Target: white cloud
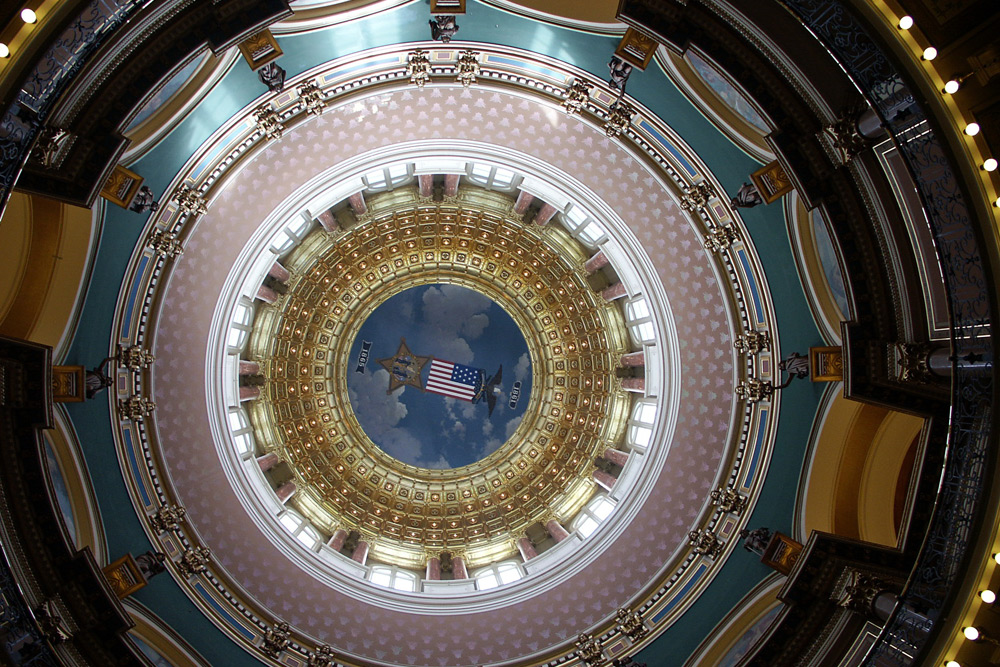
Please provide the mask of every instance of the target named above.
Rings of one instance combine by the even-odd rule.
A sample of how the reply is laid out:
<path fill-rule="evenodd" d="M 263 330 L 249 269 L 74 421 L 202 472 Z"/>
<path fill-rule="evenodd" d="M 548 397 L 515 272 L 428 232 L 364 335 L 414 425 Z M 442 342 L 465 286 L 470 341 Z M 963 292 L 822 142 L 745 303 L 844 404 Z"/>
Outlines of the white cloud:
<path fill-rule="evenodd" d="M 523 416 L 518 416 L 508 421 L 505 428 L 505 436 L 508 440 L 520 424 Z"/>
<path fill-rule="evenodd" d="M 485 457 L 497 450 L 505 442 L 497 438 L 489 438 L 484 444 L 479 457 L 480 459 Z"/>
<path fill-rule="evenodd" d="M 357 374 L 352 377 L 348 391 L 351 403 L 358 419 L 368 436 L 389 455 L 404 461 L 418 460 L 422 453 L 422 446 L 419 440 L 405 428 L 397 426 L 407 414 L 407 407 L 399 400 L 407 388 L 404 387 L 391 394 L 386 393 L 389 383 L 389 373 L 384 369 L 379 369 L 371 374 Z"/>
<path fill-rule="evenodd" d="M 470 364 L 473 360 L 474 354 L 467 341 L 480 337 L 489 324 L 489 318 L 485 313 L 493 303 L 486 297 L 467 289 L 451 285 L 430 286 L 424 293 L 422 299 L 422 319 L 440 345 L 437 354 L 457 363 Z"/>
<path fill-rule="evenodd" d="M 528 353 L 524 353 L 518 360 L 514 370 L 515 381 L 519 381 L 523 382 L 527 378 L 530 371 L 530 359 Z"/>

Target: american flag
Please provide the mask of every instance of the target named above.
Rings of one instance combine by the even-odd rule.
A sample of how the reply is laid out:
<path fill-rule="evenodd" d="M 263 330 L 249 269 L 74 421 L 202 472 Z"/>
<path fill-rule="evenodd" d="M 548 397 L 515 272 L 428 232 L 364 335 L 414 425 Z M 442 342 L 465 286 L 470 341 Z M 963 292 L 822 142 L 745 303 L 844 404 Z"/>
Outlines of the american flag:
<path fill-rule="evenodd" d="M 479 383 L 480 370 L 475 368 L 438 359 L 434 359 L 431 364 L 430 373 L 425 388 L 428 392 L 435 393 L 471 402 L 475 396 L 476 389 Z"/>

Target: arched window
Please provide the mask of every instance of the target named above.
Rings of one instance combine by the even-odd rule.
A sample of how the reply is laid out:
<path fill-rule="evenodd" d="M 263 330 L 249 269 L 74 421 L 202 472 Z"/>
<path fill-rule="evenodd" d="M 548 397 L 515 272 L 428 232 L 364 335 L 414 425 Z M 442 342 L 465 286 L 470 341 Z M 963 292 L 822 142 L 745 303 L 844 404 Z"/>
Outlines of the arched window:
<path fill-rule="evenodd" d="M 652 428 L 656 418 L 656 408 L 654 402 L 646 400 L 636 400 L 632 410 L 628 424 L 627 443 L 643 452 L 648 445 L 652 434 Z"/>
<path fill-rule="evenodd" d="M 476 584 L 477 590 L 487 590 L 519 580 L 524 576 L 523 570 L 519 564 L 513 561 L 501 561 L 503 562 L 494 563 L 475 572 L 474 577 Z"/>
<path fill-rule="evenodd" d="M 253 436 L 252 429 L 245 411 L 241 407 L 237 406 L 229 408 L 228 417 L 229 424 L 237 451 L 243 461 L 249 458 L 254 454 L 255 446 Z"/>
<path fill-rule="evenodd" d="M 480 163 L 468 163 L 466 167 L 467 180 L 483 188 L 490 190 L 509 191 L 513 189 L 518 176 L 511 170 Z"/>
<path fill-rule="evenodd" d="M 614 508 L 614 503 L 604 495 L 597 495 L 585 506 L 581 510 L 571 524 L 571 528 L 585 538 L 594 533 L 599 525 L 604 521 Z"/>
<path fill-rule="evenodd" d="M 645 298 L 640 295 L 627 301 L 625 305 L 625 314 L 630 333 L 637 344 L 655 342 L 655 329 L 652 321 L 652 317 Z"/>
<path fill-rule="evenodd" d="M 254 308 L 253 303 L 248 297 L 240 297 L 235 310 L 226 341 L 228 352 L 231 354 L 239 354 L 245 345 L 249 337 L 254 317 Z"/>
<path fill-rule="evenodd" d="M 390 191 L 399 186 L 407 183 L 413 180 L 414 164 L 399 164 L 388 167 L 371 171 L 361 178 L 370 193 Z"/>
<path fill-rule="evenodd" d="M 368 578 L 374 584 L 395 590 L 407 592 L 416 592 L 418 579 L 415 573 L 392 566 L 384 565 L 375 565 L 371 567 Z"/>
<path fill-rule="evenodd" d="M 285 510 L 278 517 L 280 523 L 300 542 L 309 549 L 314 550 L 318 549 L 322 542 L 322 538 L 318 531 L 304 518 L 291 510 Z"/>
<path fill-rule="evenodd" d="M 581 208 L 572 204 L 569 211 L 560 216 L 563 224 L 573 237 L 592 250 L 609 237 L 607 232 L 602 225 L 592 218 Z"/>
<path fill-rule="evenodd" d="M 311 218 L 301 217 L 303 218 L 287 225 L 275 235 L 271 242 L 270 251 L 279 257 L 284 256 L 291 250 L 302 242 L 308 234 L 312 227 L 314 222 Z"/>

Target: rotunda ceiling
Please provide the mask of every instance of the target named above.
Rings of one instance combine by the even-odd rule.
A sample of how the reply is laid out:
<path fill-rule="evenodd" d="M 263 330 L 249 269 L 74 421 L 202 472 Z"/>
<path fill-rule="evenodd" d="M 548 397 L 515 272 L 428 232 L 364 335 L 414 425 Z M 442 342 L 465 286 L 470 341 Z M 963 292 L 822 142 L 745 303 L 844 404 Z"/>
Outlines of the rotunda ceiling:
<path fill-rule="evenodd" d="M 267 628 L 286 620 L 302 657 L 327 643 L 344 662 L 434 665 L 553 662 L 572 654 L 576 635 L 585 630 L 632 653 L 676 622 L 719 573 L 761 489 L 776 428 L 778 396 L 754 403 L 736 398 L 733 388 L 748 378 L 771 378 L 778 341 L 768 288 L 750 237 L 702 160 L 656 115 L 640 105 L 619 136 L 611 128 L 615 94 L 593 76 L 556 60 L 512 49 L 475 45 L 482 70 L 476 84 L 464 87 L 449 74 L 462 47 L 416 44 L 358 53 L 291 77 L 285 93 L 254 99 L 196 148 L 166 189 L 172 200 L 150 219 L 148 232 L 175 232 L 185 249 L 175 260 L 156 255 L 147 234 L 134 253 L 123 294 L 114 329 L 118 345 L 146 342 L 157 354 L 150 388 L 129 376 L 128 392 L 151 395 L 157 406 L 147 420 L 123 420 L 115 436 L 133 500 L 142 518 L 173 502 L 187 508 L 187 527 L 170 533 L 145 527 L 155 546 L 182 564 L 196 546 L 211 549 L 205 569 L 172 566 L 184 593 L 223 631 L 258 657 Z M 409 465 L 381 449 L 356 417 L 346 376 L 355 366 L 359 333 L 378 307 L 415 286 L 457 285 L 488 297 L 509 315 L 526 342 L 533 371 L 523 419 L 495 451 L 467 465 L 441 469 Z M 439 551 L 460 552 L 475 566 L 510 556 L 524 529 L 553 517 L 568 521 L 594 492 L 594 460 L 607 447 L 628 449 L 629 459 L 609 494 L 616 508 L 599 530 L 536 567 L 526 562 L 524 579 L 490 590 L 440 593 L 388 591 L 296 541 L 281 527 L 280 514 L 293 506 L 326 536 L 345 526 L 370 541 L 373 561 L 420 570 L 422 559 Z M 234 447 L 226 416 L 241 406 L 235 356 L 225 341 L 237 304 L 255 293 L 274 259 L 272 239 L 294 221 L 310 221 L 360 191 L 372 210 L 334 233 L 316 226 L 281 260 L 289 271 L 288 292 L 269 306 L 258 302 L 245 357 L 261 364 L 261 397 L 247 407 L 259 447 L 248 454 Z M 427 164 L 431 175 L 457 173 L 446 162 L 487 164 L 517 174 L 519 189 L 563 212 L 544 227 L 513 213 L 513 197 L 463 184 L 452 198 L 421 198 L 414 187 L 378 196 L 361 176 L 374 169 Z M 274 452 L 299 490 L 287 506 L 274 499 L 274 480 L 262 475 L 252 456 Z M 646 382 L 639 393 L 626 392 L 617 369 L 622 353 L 645 352 Z M 407 54 L 423 46 L 438 72 L 426 87 L 413 86 L 406 74 Z M 640 613 L 650 634 L 629 639 L 614 619 L 622 607 Z M 772 344 L 749 356 L 734 351 L 736 337 L 751 331 L 768 331 Z M 577 114 L 560 107 L 578 78 L 594 84 L 590 99 Z M 729 488 L 746 499 L 744 511 L 723 511 L 709 500 L 712 490 Z M 296 87 L 312 80 L 322 92 L 323 114 L 307 113 Z M 682 209 L 679 201 L 698 183 L 715 193 L 700 207 Z M 583 210 L 601 233 L 587 238 L 568 214 Z M 601 296 L 602 280 L 620 280 L 625 297 L 616 303 Z M 609 266 L 594 280 L 583 264 L 600 249 Z M 268 137 L 254 110 L 272 110 L 279 129 Z M 724 226 L 736 233 L 721 249 L 705 242 Z M 641 446 L 626 435 L 637 423 L 650 432 Z M 179 205 L 188 190 L 206 206 Z M 640 403 L 656 416 L 636 422 Z M 461 613 L 462 634 L 450 624 Z"/>

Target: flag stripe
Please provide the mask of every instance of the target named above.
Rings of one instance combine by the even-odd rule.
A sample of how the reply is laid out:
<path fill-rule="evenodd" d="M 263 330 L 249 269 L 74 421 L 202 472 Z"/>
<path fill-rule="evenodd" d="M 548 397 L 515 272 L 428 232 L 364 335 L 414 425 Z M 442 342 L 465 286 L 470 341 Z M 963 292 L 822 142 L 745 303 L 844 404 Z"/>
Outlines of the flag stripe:
<path fill-rule="evenodd" d="M 428 392 L 435 393 L 463 400 L 470 401 L 474 398 L 476 385 L 478 381 L 478 374 L 475 381 L 468 381 L 477 370 L 442 360 L 434 359 L 431 365 L 429 377 L 425 388 Z"/>

